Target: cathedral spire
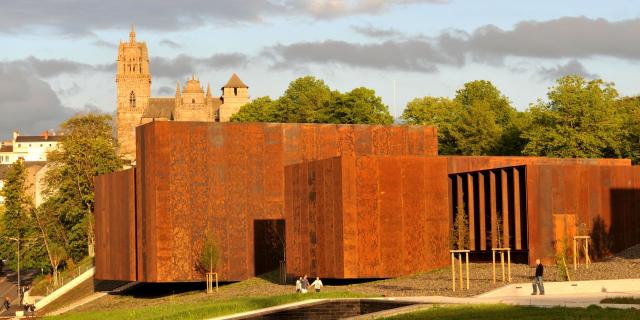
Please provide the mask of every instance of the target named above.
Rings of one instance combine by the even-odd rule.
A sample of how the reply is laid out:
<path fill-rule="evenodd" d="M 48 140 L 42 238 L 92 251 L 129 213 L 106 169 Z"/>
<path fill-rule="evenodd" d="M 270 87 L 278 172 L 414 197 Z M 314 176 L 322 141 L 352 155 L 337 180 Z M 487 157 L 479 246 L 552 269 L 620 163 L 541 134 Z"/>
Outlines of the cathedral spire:
<path fill-rule="evenodd" d="M 209 82 L 207 87 L 206 96 L 207 98 L 211 98 L 211 89 L 210 82 Z"/>
<path fill-rule="evenodd" d="M 181 94 L 180 82 L 178 81 L 177 80 L 176 89 L 176 97 L 179 97 Z"/>
<path fill-rule="evenodd" d="M 135 43 L 135 39 L 136 35 L 135 30 L 135 25 L 133 24 L 131 25 L 130 38 L 130 43 L 133 44 Z"/>

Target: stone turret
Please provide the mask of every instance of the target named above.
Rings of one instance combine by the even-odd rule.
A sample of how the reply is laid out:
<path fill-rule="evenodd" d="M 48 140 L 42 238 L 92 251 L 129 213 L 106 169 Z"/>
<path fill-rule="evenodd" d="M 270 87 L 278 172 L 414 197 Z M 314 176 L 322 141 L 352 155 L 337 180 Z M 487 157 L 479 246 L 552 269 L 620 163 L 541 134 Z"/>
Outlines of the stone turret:
<path fill-rule="evenodd" d="M 228 122 L 231 116 L 237 112 L 238 112 L 241 106 L 249 102 L 248 86 L 234 73 L 233 73 L 229 80 L 222 88 L 222 97 L 223 103 L 220 107 L 219 112 L 219 122 Z"/>

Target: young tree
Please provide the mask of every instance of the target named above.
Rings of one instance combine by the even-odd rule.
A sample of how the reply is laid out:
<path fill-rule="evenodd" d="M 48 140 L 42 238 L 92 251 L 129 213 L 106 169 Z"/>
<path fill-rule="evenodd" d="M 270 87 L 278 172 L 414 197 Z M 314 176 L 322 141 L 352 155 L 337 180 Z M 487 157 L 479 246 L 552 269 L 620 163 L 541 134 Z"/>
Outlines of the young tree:
<path fill-rule="evenodd" d="M 59 266 L 68 256 L 65 247 L 68 246 L 68 241 L 65 235 L 65 231 L 60 223 L 52 202 L 47 201 L 34 211 L 33 217 L 34 216 L 42 244 L 46 252 L 53 276 L 53 282 L 54 286 L 59 286 Z"/>
<path fill-rule="evenodd" d="M 452 248 L 456 250 L 465 250 L 469 248 L 469 233 L 468 218 L 467 214 L 463 205 L 457 209 L 456 215 L 454 221 L 452 232 Z"/>
<path fill-rule="evenodd" d="M 201 269 L 208 273 L 212 273 L 215 269 L 217 265 L 219 257 L 219 253 L 213 234 L 209 232 L 205 236 L 205 240 L 203 244 L 202 249 L 200 256 L 200 261 L 199 261 Z"/>
<path fill-rule="evenodd" d="M 78 260 L 87 254 L 93 255 L 94 232 L 93 228 L 94 196 L 94 177 L 103 174 L 118 170 L 125 164 L 116 152 L 116 146 L 112 133 L 111 116 L 104 114 L 89 113 L 74 116 L 61 124 L 62 139 L 58 149 L 49 153 L 48 157 L 51 167 L 45 177 L 46 191 L 58 212 L 58 217 L 68 237 L 68 252 L 71 258 Z"/>

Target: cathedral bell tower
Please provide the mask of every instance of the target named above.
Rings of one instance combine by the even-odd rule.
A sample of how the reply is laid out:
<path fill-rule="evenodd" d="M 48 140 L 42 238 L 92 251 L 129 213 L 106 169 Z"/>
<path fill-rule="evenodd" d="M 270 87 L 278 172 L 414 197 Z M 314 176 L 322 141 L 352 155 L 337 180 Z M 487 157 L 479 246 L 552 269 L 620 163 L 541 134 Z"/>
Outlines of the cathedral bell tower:
<path fill-rule="evenodd" d="M 132 26 L 128 43 L 122 40 L 119 45 L 117 64 L 116 82 L 117 84 L 117 139 L 119 146 L 119 152 L 127 159 L 131 160 L 135 159 L 135 146 L 136 142 L 135 133 L 135 129 L 141 122 L 142 115 L 149 104 L 151 85 L 151 77 L 149 69 L 149 61 L 146 43 L 136 41 L 135 27 Z"/>

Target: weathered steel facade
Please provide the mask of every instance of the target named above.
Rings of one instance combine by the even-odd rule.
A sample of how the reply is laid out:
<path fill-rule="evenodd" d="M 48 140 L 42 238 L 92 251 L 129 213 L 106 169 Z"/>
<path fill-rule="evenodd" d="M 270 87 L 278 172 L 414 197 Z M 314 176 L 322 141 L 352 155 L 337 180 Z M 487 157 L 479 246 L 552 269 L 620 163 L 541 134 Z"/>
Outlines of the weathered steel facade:
<path fill-rule="evenodd" d="M 95 178 L 95 192 L 96 196 L 95 211 L 95 254 L 96 278 L 101 279 L 132 281 L 137 281 L 136 268 L 136 255 L 135 186 L 135 169 L 130 169 L 100 176 Z"/>
<path fill-rule="evenodd" d="M 254 276 L 254 220 L 284 219 L 284 169 L 286 165 L 338 156 L 391 155 L 437 156 L 437 134 L 434 128 L 427 127 L 346 125 L 206 123 L 186 122 L 154 122 L 137 128 L 136 199 L 136 242 L 125 254 L 135 253 L 137 258 L 136 275 L 138 281 L 151 282 L 199 281 L 202 277 L 196 265 L 205 233 L 213 232 L 222 256 L 218 268 L 221 280 L 239 280 Z M 119 190 L 114 190 L 115 194 L 107 196 L 98 191 L 97 203 L 104 197 L 119 197 Z M 116 278 L 120 275 L 103 271 L 104 278 Z M 299 235 L 287 235 L 287 241 L 294 241 Z M 113 215 L 125 214 L 113 211 Z"/>
<path fill-rule="evenodd" d="M 153 122 L 137 128 L 137 168 L 96 177 L 96 278 L 150 282 L 202 281 L 197 259 L 206 233 L 213 234 L 221 256 L 217 269 L 221 281 L 243 280 L 268 269 L 277 261 L 287 259 L 288 274 L 307 274 L 331 278 L 385 278 L 432 269 L 446 264 L 451 222 L 459 208 L 465 207 L 469 215 L 471 251 L 486 251 L 498 246 L 506 246 L 528 255 L 530 263 L 539 256 L 550 261 L 559 238 L 574 235 L 582 224 L 588 230 L 601 230 L 615 252 L 640 242 L 640 171 L 627 160 L 589 160 L 518 157 L 438 157 L 436 130 L 430 127 L 345 125 L 171 122 Z"/>
<path fill-rule="evenodd" d="M 344 156 L 287 166 L 285 170 L 285 218 L 287 222 L 287 235 L 299 235 L 287 242 L 287 269 L 294 274 L 320 274 L 330 278 L 388 278 L 438 268 L 448 263 L 449 204 L 440 197 L 447 193 L 446 170 L 446 159 L 437 157 L 393 156 Z"/>
<path fill-rule="evenodd" d="M 629 160 L 604 159 L 559 159 L 516 157 L 448 157 L 451 201 L 453 218 L 458 207 L 464 206 L 469 214 L 470 238 L 475 240 L 470 243 L 470 249 L 476 251 L 489 250 L 493 247 L 508 246 L 514 250 L 528 250 L 529 263 L 540 257 L 548 263 L 554 262 L 555 253 L 566 238 L 570 246 L 574 235 L 591 235 L 595 242 L 607 238 L 612 251 L 619 251 L 640 242 L 640 205 L 635 205 L 640 198 L 640 167 L 632 166 Z M 502 237 L 508 241 L 494 245 L 497 216 L 502 216 Z M 478 189 L 479 184 L 486 187 Z M 484 199 L 483 205 L 477 204 Z"/>

